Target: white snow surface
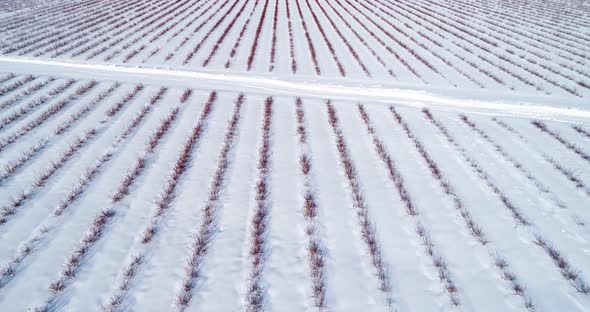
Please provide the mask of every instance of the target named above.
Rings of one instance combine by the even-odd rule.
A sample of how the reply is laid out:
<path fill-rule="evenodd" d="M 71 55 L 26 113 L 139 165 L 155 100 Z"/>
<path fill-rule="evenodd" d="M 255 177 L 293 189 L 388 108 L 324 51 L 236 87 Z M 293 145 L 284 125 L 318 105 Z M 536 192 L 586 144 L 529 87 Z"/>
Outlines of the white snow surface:
<path fill-rule="evenodd" d="M 0 1 L 0 311 L 491 311 L 590 311 L 590 92 L 590 4 L 586 1 L 533 1 L 529 3 L 473 0 L 333 0 L 66 1 L 52 0 Z"/>
<path fill-rule="evenodd" d="M 299 161 L 303 150 L 311 157 L 312 188 L 317 200 L 317 224 L 325 261 L 326 306 L 336 311 L 388 310 L 363 240 L 351 194 L 328 119 L 327 100 L 334 106 L 381 251 L 392 285 L 393 308 L 402 311 L 517 311 L 526 310 L 520 296 L 516 296 L 489 254 L 501 254 L 538 310 L 584 311 L 590 302 L 564 278 L 548 253 L 535 243 L 535 234 L 541 233 L 579 273 L 581 279 L 588 280 L 589 242 L 588 211 L 590 176 L 588 138 L 573 127 L 589 132 L 587 112 L 541 105 L 527 116 L 519 103 L 494 108 L 494 102 L 478 101 L 482 107 L 462 106 L 463 99 L 446 106 L 435 100 L 428 102 L 368 97 L 364 100 L 344 100 L 339 92 L 350 92 L 352 98 L 362 98 L 356 88 L 324 86 L 328 96 L 300 91 L 308 140 L 305 147 L 297 139 L 296 97 L 287 89 L 277 95 L 260 91 L 266 80 L 250 79 L 258 84 L 246 94 L 216 213 L 214 231 L 189 308 L 193 310 L 241 310 L 247 307 L 246 295 L 251 266 L 249 259 L 252 210 L 256 205 L 256 182 L 265 98 L 272 95 L 268 221 L 266 259 L 263 271 L 265 310 L 315 310 L 307 249 L 306 222 L 303 212 L 305 189 Z M 116 292 L 126 263 L 142 246 L 143 229 L 150 221 L 184 142 L 202 110 L 210 91 L 196 87 L 153 152 L 146 159 L 145 168 L 121 203 L 111 203 L 111 197 L 127 172 L 131 171 L 138 156 L 144 154 L 147 141 L 175 105 L 180 104 L 180 96 L 190 84 L 184 75 L 201 75 L 165 70 L 84 67 L 87 75 L 101 79 L 96 87 L 0 152 L 1 167 L 17 159 L 39 140 L 48 139 L 48 144 L 3 181 L 0 190 L 4 208 L 22 191 L 33 190 L 28 199 L 0 227 L 0 260 L 6 264 L 19 255 L 27 241 L 36 236 L 42 237 L 0 287 L 0 302 L 7 311 L 23 311 L 51 302 L 50 309 L 64 311 L 100 310 Z M 240 93 L 221 86 L 210 117 L 177 188 L 169 210 L 163 214 L 159 229 L 120 307 L 130 311 L 174 311 L 195 234 L 199 228 L 233 104 Z M 392 104 L 404 119 L 476 221 L 487 235 L 488 243 L 482 246 L 470 233 L 457 210 L 389 109 Z M 117 211 L 62 292 L 54 293 L 48 286 L 62 274 L 67 259 L 84 240 L 98 211 L 109 207 Z M 416 217 L 409 216 L 358 112 L 357 103 L 362 103 L 419 213 Z M 424 115 L 420 108 L 425 106 L 487 174 L 491 180 L 532 224 L 519 226 L 499 197 Z M 427 228 L 456 285 L 461 305 L 451 305 L 432 260 L 424 251 L 423 243 L 415 231 L 417 220 Z M 74 138 L 93 126 L 99 130 L 42 188 L 32 188 L 33 179 L 55 162 Z M 129 137 L 115 140 L 160 86 L 161 75 L 186 79 L 182 88 L 174 82 Z M 111 151 L 112 157 L 60 216 L 52 213 L 104 151 Z M 106 78 L 107 72 L 124 82 L 80 120 L 75 121 L 64 134 L 55 135 L 54 128 L 115 83 Z M 464 114 L 547 189 L 543 191 L 458 117 Z M 145 86 L 113 119 L 105 119 L 105 111 L 137 86 L 127 81 L 140 74 Z M 8 138 L 45 108 L 39 108 L 0 131 L 3 139 Z M 576 147 L 577 153 L 530 123 L 539 115 L 548 129 Z M 579 179 L 581 187 L 546 160 L 551 158 Z M 78 66 L 62 66 L 61 77 L 46 89 L 68 77 Z M 12 111 L 25 106 L 32 94 L 16 102 Z M 90 81 L 73 72 L 77 87 Z M 494 119 L 513 127 L 523 138 L 499 125 Z M 289 83 L 292 87 L 304 90 L 306 83 Z"/>
<path fill-rule="evenodd" d="M 345 80 L 321 80 L 277 79 L 241 74 L 230 74 L 188 71 L 151 67 L 139 67 L 56 61 L 50 60 L 0 56 L 0 67 L 9 72 L 26 74 L 33 72 L 43 75 L 54 75 L 104 81 L 140 82 L 157 85 L 166 80 L 166 86 L 223 90 L 238 90 L 249 93 L 285 95 L 295 94 L 336 99 L 363 100 L 388 103 L 392 102 L 419 107 L 425 106 L 451 110 L 499 113 L 527 117 L 551 118 L 586 121 L 590 116 L 586 100 L 566 97 L 523 94 L 517 95 L 494 91 L 470 90 L 457 91 L 448 89 L 404 88 L 394 84 L 387 85 Z"/>

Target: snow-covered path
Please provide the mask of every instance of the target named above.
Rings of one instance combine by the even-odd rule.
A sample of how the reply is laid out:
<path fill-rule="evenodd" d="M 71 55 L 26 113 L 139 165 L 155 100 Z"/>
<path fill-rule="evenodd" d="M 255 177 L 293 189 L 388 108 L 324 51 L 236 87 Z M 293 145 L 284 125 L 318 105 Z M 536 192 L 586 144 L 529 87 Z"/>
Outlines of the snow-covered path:
<path fill-rule="evenodd" d="M 62 76 L 81 79 L 112 80 L 127 82 L 160 85 L 164 82 L 167 86 L 210 89 L 245 92 L 249 94 L 269 94 L 314 97 L 392 103 L 417 107 L 428 107 L 442 110 L 560 120 L 584 122 L 590 120 L 590 107 L 585 99 L 522 93 L 518 95 L 510 93 L 472 89 L 464 89 L 425 87 L 421 85 L 403 85 L 398 83 L 389 85 L 369 83 L 352 79 L 340 80 L 331 79 L 296 77 L 285 80 L 268 75 L 228 74 L 214 71 L 199 71 L 175 70 L 164 68 L 109 65 L 4 56 L 0 56 L 0 68 L 7 72 Z"/>

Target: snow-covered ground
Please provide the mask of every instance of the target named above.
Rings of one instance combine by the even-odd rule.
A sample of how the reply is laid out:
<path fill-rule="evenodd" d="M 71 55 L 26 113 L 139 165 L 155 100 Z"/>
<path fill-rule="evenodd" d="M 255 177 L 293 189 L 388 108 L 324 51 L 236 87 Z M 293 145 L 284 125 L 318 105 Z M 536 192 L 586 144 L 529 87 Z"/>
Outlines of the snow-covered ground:
<path fill-rule="evenodd" d="M 590 135 L 589 78 L 590 6 L 587 1 L 535 1 L 333 0 L 66 1 L 54 0 L 0 1 L 0 311 L 588 311 L 590 307 Z"/>
<path fill-rule="evenodd" d="M 27 1 L 19 5 L 12 1 L 2 1 L 8 8 L 0 13 L 0 54 L 4 55 L 96 63 L 119 64 L 253 75 L 268 78 L 297 79 L 325 79 L 395 84 L 402 87 L 431 87 L 455 90 L 495 90 L 510 94 L 551 94 L 574 97 L 587 97 L 590 93 L 590 12 L 587 1 L 567 1 L 569 8 L 560 1 L 529 1 L 524 4 L 517 2 L 466 0 L 441 1 L 429 0 L 377 0 L 369 1 L 343 0 L 211 0 L 191 1 L 151 0 L 54 1 Z"/>
<path fill-rule="evenodd" d="M 238 310 L 253 305 L 251 282 L 258 275 L 259 295 L 266 310 L 312 310 L 319 304 L 333 310 L 439 310 L 516 311 L 525 309 L 528 301 L 540 310 L 583 311 L 589 305 L 586 289 L 590 215 L 586 209 L 590 196 L 590 142 L 587 110 L 576 116 L 562 108 L 533 119 L 509 107 L 483 110 L 432 105 L 381 100 L 350 101 L 311 94 L 300 97 L 252 91 L 246 93 L 170 87 L 163 89 L 146 76 L 144 85 L 101 80 L 94 86 L 89 79 L 17 75 L 3 82 L 0 166 L 4 168 L 1 183 L 2 212 L 0 260 L 6 265 L 0 280 L 0 302 L 9 312 L 44 307 L 54 310 L 72 311 L 120 308 L 141 311 L 175 310 L 182 295 L 191 294 L 186 308 L 202 310 Z M 264 261 L 254 266 L 255 249 L 262 253 Z M 265 231 L 256 240 L 253 235 L 262 223 Z M 192 287 L 183 293 L 186 278 Z M 266 185 L 261 196 L 260 180 Z M 303 157 L 310 168 L 302 168 Z"/>

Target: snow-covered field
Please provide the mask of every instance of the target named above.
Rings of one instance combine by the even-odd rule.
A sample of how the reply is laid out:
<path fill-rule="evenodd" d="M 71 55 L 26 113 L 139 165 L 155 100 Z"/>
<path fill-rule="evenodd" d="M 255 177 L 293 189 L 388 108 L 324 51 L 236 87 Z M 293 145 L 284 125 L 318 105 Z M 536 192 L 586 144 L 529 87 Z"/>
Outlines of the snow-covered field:
<path fill-rule="evenodd" d="M 164 67 L 213 72 L 245 72 L 268 77 L 299 77 L 359 81 L 394 82 L 401 86 L 429 86 L 459 89 L 491 89 L 512 93 L 568 94 L 581 97 L 590 95 L 590 4 L 586 1 L 497 1 L 463 0 L 442 1 L 428 0 L 332 0 L 185 0 L 181 1 L 163 0 L 107 0 L 65 1 L 51 0 L 42 2 L 5 0 L 0 2 L 6 9 L 0 11 L 0 54 L 16 56 L 153 67 Z"/>
<path fill-rule="evenodd" d="M 559 1 L 399 0 L 278 0 L 120 1 L 0 0 L 0 311 L 580 311 L 590 311 L 590 110 L 587 102 L 590 90 L 590 4 L 586 1 Z"/>

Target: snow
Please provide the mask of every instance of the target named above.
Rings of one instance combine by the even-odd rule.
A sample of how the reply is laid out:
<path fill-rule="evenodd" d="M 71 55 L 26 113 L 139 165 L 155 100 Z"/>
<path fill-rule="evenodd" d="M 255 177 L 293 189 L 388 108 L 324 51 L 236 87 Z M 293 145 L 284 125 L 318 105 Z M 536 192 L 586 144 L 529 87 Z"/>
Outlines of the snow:
<path fill-rule="evenodd" d="M 28 0 L 19 2 L 0 1 L 0 127 L 0 196 L 0 304 L 3 311 L 260 311 L 253 303 L 251 284 L 259 277 L 263 311 L 588 311 L 590 307 L 590 264 L 590 144 L 590 137 L 574 127 L 590 132 L 589 85 L 590 3 L 546 1 L 515 2 L 456 0 L 444 2 L 433 0 L 309 1 L 305 0 L 107 1 Z M 170 206 L 159 210 L 186 142 L 213 94 L 213 105 L 187 163 L 172 190 Z M 266 98 L 273 97 L 268 167 L 260 166 Z M 228 163 L 218 194 L 213 194 L 222 149 L 229 143 Z M 145 162 L 119 202 L 113 196 L 143 156 Z M 267 206 L 266 232 L 253 236 L 261 201 Z M 238 97 L 244 96 L 234 137 L 226 136 Z M 96 219 L 107 208 L 115 212 L 96 236 Z M 153 139 L 175 108 L 179 110 L 158 141 Z M 328 108 L 333 106 L 343 140 L 340 144 Z M 253 246 L 263 246 L 261 265 L 253 265 Z M 179 299 L 189 279 L 191 299 L 184 306 Z M 307 194 L 312 194 L 318 215 L 309 216 Z M 260 199 L 260 180 L 266 175 L 268 198 Z M 541 120 L 562 142 L 533 125 Z M 155 217 L 158 221 L 149 243 L 144 238 Z M 131 274 L 127 266 L 139 254 L 142 260 Z M 110 117 L 108 110 L 127 98 L 120 111 Z M 73 84 L 57 94 L 50 92 L 72 79 Z M 34 182 L 46 173 L 51 173 L 43 185 Z M 359 200 L 366 206 L 367 222 L 358 206 Z M 72 99 L 55 112 L 51 110 L 64 99 Z M 301 158 L 308 157 L 310 168 L 306 174 Z M 97 85 L 85 91 L 79 89 L 93 80 Z M 190 263 L 200 245 L 199 263 Z M 326 306 L 316 306 L 323 291 Z M 56 213 L 63 202 L 69 203 L 62 214 Z M 270 63 L 275 33 L 275 62 Z M 121 293 L 121 305 L 109 305 Z M 352 166 L 347 168 L 343 155 L 349 155 Z M 379 248 L 370 251 L 369 236 Z M 386 159 L 390 160 L 396 175 L 388 170 Z M 144 89 L 129 97 L 141 83 Z M 428 242 L 417 228 L 425 228 Z M 418 214 L 408 212 L 408 201 Z M 391 289 L 382 288 L 385 278 Z M 307 139 L 301 140 L 302 125 Z"/>
<path fill-rule="evenodd" d="M 204 89 L 235 90 L 257 94 L 303 94 L 314 97 L 353 100 L 368 100 L 389 103 L 393 102 L 418 107 L 428 106 L 457 111 L 486 112 L 515 116 L 577 120 L 583 121 L 590 117 L 585 100 L 555 97 L 540 97 L 533 95 L 508 96 L 498 92 L 452 92 L 440 90 L 414 90 L 392 85 L 360 84 L 353 80 L 314 82 L 299 81 L 295 79 L 285 80 L 246 75 L 186 71 L 157 68 L 144 68 L 46 60 L 8 57 L 0 56 L 0 68 L 6 68 L 6 72 L 27 73 L 34 72 L 40 75 L 48 75 L 55 74 L 82 79 L 95 79 L 103 81 L 139 82 L 158 85 L 164 80 L 170 86 L 191 88 L 197 86 Z"/>

